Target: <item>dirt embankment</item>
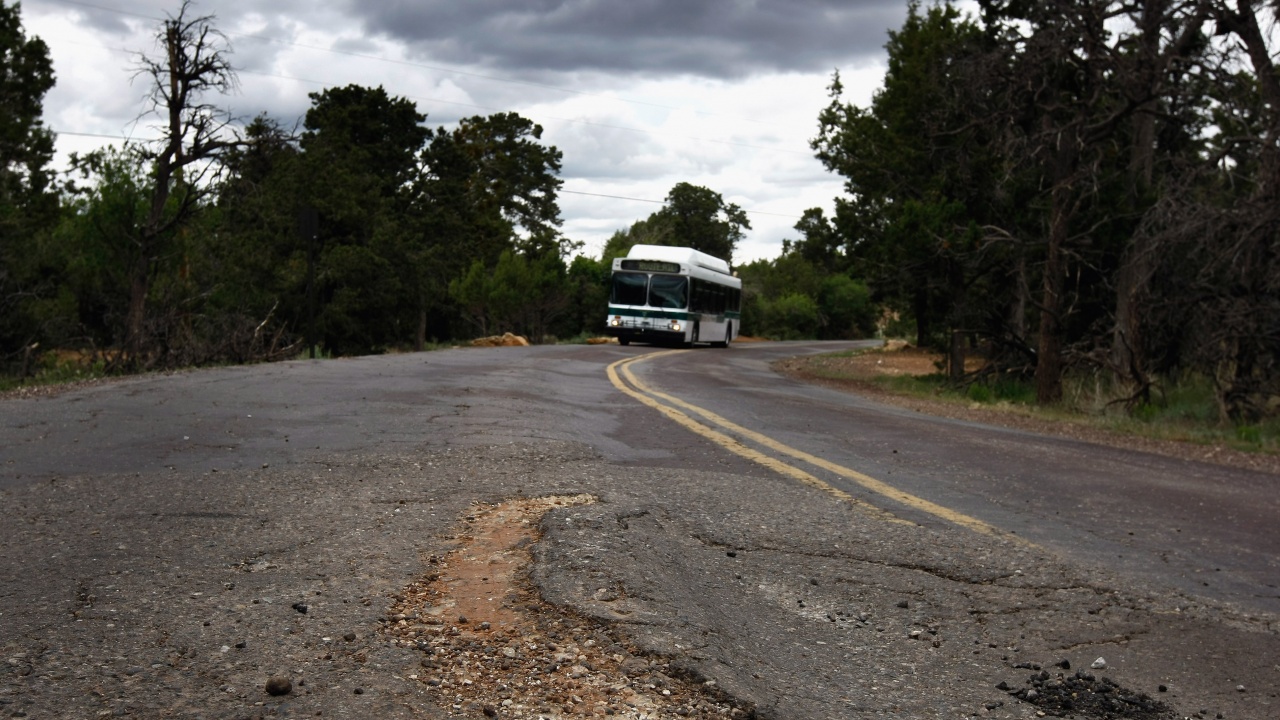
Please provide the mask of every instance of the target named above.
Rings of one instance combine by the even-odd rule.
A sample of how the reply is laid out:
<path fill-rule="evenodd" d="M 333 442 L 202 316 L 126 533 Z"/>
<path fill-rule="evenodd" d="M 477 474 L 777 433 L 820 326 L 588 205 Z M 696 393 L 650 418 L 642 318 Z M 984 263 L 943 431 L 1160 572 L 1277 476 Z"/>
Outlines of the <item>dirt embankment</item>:
<path fill-rule="evenodd" d="M 790 377 L 859 394 L 883 403 L 939 416 L 1071 438 L 1111 446 L 1148 452 L 1190 461 L 1201 461 L 1276 474 L 1280 474 L 1280 456 L 1240 451 L 1221 444 L 1206 444 L 1149 438 L 1105 428 L 1087 418 L 1076 421 L 1039 417 L 1027 410 L 1008 404 L 965 403 L 893 392 L 875 380 L 888 376 L 918 376 L 939 372 L 941 358 L 938 354 L 907 345 L 896 344 L 882 350 L 874 350 L 850 356 L 822 356 L 790 359 L 776 363 L 775 369 Z"/>

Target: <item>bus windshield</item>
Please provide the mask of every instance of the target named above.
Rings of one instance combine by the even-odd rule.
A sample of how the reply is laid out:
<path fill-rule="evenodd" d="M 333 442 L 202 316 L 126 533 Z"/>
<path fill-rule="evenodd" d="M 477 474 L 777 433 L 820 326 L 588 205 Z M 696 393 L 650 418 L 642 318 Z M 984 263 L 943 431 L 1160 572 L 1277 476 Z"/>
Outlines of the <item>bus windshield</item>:
<path fill-rule="evenodd" d="M 655 275 L 651 277 L 649 293 L 649 305 L 653 307 L 677 309 L 684 309 L 687 305 L 687 278 L 679 276 Z"/>
<path fill-rule="evenodd" d="M 619 305 L 644 305 L 646 301 L 648 275 L 641 273 L 620 273 L 614 273 L 610 302 Z"/>
<path fill-rule="evenodd" d="M 683 309 L 687 308 L 688 288 L 688 279 L 682 276 L 658 275 L 650 276 L 644 273 L 618 272 L 613 275 L 610 303 L 621 305 L 644 306 L 669 309 Z"/>

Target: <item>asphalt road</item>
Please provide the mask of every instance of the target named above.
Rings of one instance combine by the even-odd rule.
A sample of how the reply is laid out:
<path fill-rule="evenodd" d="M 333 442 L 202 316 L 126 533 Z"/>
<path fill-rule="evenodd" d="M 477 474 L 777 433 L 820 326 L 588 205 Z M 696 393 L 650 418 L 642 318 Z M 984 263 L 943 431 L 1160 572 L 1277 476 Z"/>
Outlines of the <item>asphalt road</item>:
<path fill-rule="evenodd" d="M 398 592 L 425 572 L 422 556 L 455 546 L 457 523 L 475 503 L 552 494 L 590 493 L 596 503 L 547 514 L 531 571 L 540 595 L 565 612 L 610 629 L 620 649 L 674 668 L 667 676 L 714 685 L 760 717 L 815 718 L 873 715 L 1033 717 L 1038 709 L 996 686 L 1023 687 L 1029 673 L 1065 659 L 1078 669 L 1103 656 L 1116 682 L 1167 703 L 1169 715 L 1267 719 L 1279 715 L 1280 510 L 1274 477 L 920 415 L 786 379 L 768 370 L 771 360 L 856 345 L 763 343 L 662 354 L 649 347 L 585 346 L 479 349 L 219 369 L 131 379 L 40 398 L 0 400 L 0 497 L 6 514 L 0 548 L 0 712 L 29 717 L 294 715 L 416 717 L 477 713 L 408 678 L 418 656 L 379 634 Z M 282 673 L 307 682 L 282 700 L 262 693 L 265 678 Z M 310 614 L 289 609 L 308 598 Z"/>

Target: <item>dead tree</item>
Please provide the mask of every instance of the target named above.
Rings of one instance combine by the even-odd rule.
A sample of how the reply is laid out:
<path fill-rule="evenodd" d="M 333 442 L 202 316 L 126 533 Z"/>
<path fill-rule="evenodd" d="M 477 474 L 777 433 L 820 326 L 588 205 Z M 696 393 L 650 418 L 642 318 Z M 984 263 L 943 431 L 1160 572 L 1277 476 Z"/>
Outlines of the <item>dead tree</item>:
<path fill-rule="evenodd" d="M 136 253 L 129 273 L 130 287 L 123 360 L 132 366 L 144 365 L 147 348 L 147 298 L 157 261 L 168 251 L 177 230 L 189 222 L 210 190 L 219 167 L 218 158 L 240 142 L 229 130 L 230 114 L 205 98 L 211 93 L 224 94 L 237 88 L 237 76 L 229 60 L 230 47 L 226 37 L 213 26 L 213 16 L 190 17 L 192 0 L 184 0 L 176 16 L 169 16 L 155 34 L 162 53 L 156 57 L 139 53 L 136 77 L 146 77 L 150 83 L 147 112 L 156 114 L 163 122 L 161 138 L 151 145 L 147 155 L 153 166 L 153 186 L 147 215 L 136 237 Z"/>

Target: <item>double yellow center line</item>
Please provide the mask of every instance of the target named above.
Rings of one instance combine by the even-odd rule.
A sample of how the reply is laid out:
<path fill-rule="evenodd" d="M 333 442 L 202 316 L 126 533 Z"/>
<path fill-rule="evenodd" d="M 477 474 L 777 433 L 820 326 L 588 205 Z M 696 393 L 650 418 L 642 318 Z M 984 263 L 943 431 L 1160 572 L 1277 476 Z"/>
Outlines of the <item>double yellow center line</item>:
<path fill-rule="evenodd" d="M 674 350 L 647 354 L 614 362 L 607 367 L 607 374 L 612 384 L 620 391 L 663 414 L 680 425 L 734 453 L 798 481 L 891 522 L 913 524 L 886 511 L 858 500 L 846 492 L 795 466 L 748 446 L 711 426 L 715 425 L 776 453 L 790 457 L 852 481 L 869 491 L 921 512 L 986 535 L 1004 537 L 1011 537 L 997 528 L 977 519 L 905 492 L 877 479 L 781 443 L 767 436 L 740 426 L 719 415 L 652 388 L 637 378 L 630 369 L 633 365 L 652 359 L 688 351 Z M 700 416 L 706 423 L 696 419 L 690 414 Z"/>

